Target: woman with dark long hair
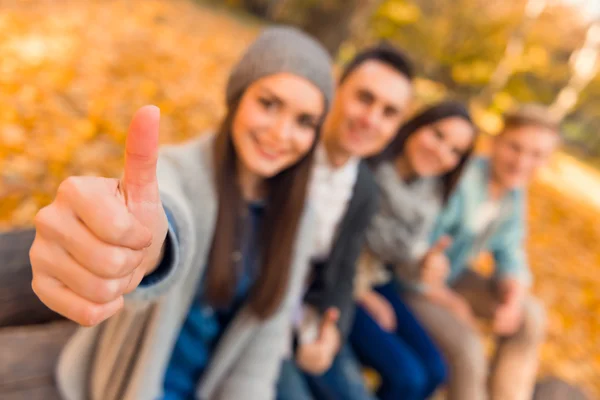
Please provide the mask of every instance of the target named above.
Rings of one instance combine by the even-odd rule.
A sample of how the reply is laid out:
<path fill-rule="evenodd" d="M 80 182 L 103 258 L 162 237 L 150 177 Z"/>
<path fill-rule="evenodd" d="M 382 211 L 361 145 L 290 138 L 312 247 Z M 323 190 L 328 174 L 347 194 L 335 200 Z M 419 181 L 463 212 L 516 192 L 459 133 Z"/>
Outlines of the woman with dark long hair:
<path fill-rule="evenodd" d="M 445 379 L 446 369 L 441 355 L 425 331 L 401 300 L 402 290 L 439 291 L 443 286 L 444 265 L 440 266 L 436 256 L 447 244 L 447 237 L 434 244 L 428 242 L 437 216 L 453 191 L 474 147 L 476 131 L 468 112 L 462 105 L 454 102 L 443 102 L 427 108 L 402 126 L 397 136 L 381 154 L 370 160 L 381 194 L 380 208 L 367 231 L 367 244 L 359 265 L 358 302 L 357 313 L 350 338 L 357 355 L 361 361 L 379 372 L 383 381 L 377 396 L 383 400 L 392 399 L 422 400 L 430 396 Z"/>
<path fill-rule="evenodd" d="M 233 69 L 225 91 L 228 111 L 217 134 L 208 134 L 184 144 L 168 146 L 158 151 L 158 109 L 144 106 L 134 117 L 127 137 L 124 175 L 121 180 L 91 177 L 70 178 L 63 183 L 54 202 L 39 213 L 36 219 L 37 236 L 31 251 L 34 291 L 48 307 L 89 328 L 80 329 L 66 346 L 59 363 L 58 384 L 63 397 L 70 400 L 243 399 L 272 399 L 279 366 L 288 347 L 291 309 L 298 303 L 306 275 L 312 244 L 310 214 L 304 204 L 314 148 L 334 93 L 330 58 L 322 46 L 295 28 L 273 27 L 263 32 Z"/>

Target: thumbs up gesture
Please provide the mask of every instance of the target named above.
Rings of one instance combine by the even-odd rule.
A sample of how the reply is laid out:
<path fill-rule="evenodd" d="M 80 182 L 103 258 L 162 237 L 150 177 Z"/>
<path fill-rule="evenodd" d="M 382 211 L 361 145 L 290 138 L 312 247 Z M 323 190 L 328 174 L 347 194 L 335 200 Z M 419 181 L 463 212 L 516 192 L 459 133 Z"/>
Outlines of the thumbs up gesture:
<path fill-rule="evenodd" d="M 442 236 L 428 251 L 423 258 L 421 266 L 421 281 L 431 286 L 438 286 L 443 285 L 450 271 L 450 264 L 448 259 L 444 252 L 449 248 L 452 243 L 452 239 L 448 236 Z"/>
<path fill-rule="evenodd" d="M 296 358 L 299 367 L 306 372 L 315 375 L 320 375 L 327 371 L 331 366 L 339 350 L 341 342 L 339 331 L 336 324 L 339 318 L 339 310 L 333 306 L 324 313 L 320 326 L 319 335 L 315 341 L 311 343 L 305 343 L 300 346 L 297 353 Z"/>
<path fill-rule="evenodd" d="M 115 314 L 123 306 L 123 295 L 135 289 L 145 275 L 155 269 L 162 256 L 162 249 L 168 227 L 166 216 L 160 200 L 156 174 L 160 112 L 155 106 L 146 106 L 137 111 L 133 118 L 127 135 L 124 172 L 122 180 L 98 177 L 70 177 L 61 183 L 54 201 L 35 216 L 36 237 L 30 251 L 30 256 L 33 274 L 32 287 L 37 296 L 51 309 L 84 326 L 93 326 Z"/>

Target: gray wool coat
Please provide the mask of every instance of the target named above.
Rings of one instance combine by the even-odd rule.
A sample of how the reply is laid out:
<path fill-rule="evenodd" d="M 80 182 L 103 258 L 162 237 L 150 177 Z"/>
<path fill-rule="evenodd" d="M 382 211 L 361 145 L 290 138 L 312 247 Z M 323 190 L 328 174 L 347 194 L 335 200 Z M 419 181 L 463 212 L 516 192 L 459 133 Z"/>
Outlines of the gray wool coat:
<path fill-rule="evenodd" d="M 218 211 L 213 172 L 212 147 L 214 135 L 208 134 L 182 145 L 165 146 L 161 149 L 157 172 L 162 201 L 173 217 L 178 234 L 177 250 L 173 256 L 173 265 L 166 277 L 154 285 L 138 288 L 127 296 L 124 309 L 98 326 L 79 329 L 67 344 L 60 358 L 57 373 L 57 382 L 61 393 L 66 400 L 155 400 L 161 397 L 164 374 L 174 345 L 195 294 L 208 258 Z M 301 219 L 296 241 L 287 293 L 278 311 L 266 321 L 260 321 L 250 312 L 247 305 L 241 309 L 225 331 L 197 387 L 196 398 L 201 399 L 248 400 L 267 400 L 273 398 L 281 360 L 289 349 L 291 311 L 299 299 L 309 265 L 312 219 L 307 207 Z M 174 240 L 170 231 L 167 240 Z"/>

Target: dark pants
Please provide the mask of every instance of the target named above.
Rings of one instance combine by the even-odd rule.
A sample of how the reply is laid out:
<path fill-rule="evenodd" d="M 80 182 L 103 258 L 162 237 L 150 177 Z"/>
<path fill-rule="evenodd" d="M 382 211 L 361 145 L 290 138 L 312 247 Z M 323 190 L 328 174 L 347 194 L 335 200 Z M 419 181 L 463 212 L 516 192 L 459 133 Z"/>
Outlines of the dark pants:
<path fill-rule="evenodd" d="M 331 367 L 327 372 L 320 376 L 315 376 L 304 373 L 299 369 L 293 359 L 288 359 L 283 362 L 280 376 L 277 387 L 277 400 L 336 400 L 340 399 L 349 400 L 375 400 L 364 384 L 360 368 L 349 345 L 343 346 Z"/>
<path fill-rule="evenodd" d="M 395 311 L 397 322 L 397 332 L 387 332 L 380 327 L 362 307 L 358 306 L 350 338 L 351 343 L 359 360 L 365 365 L 374 369 L 381 375 L 382 383 L 377 396 L 382 400 L 402 399 L 407 400 L 423 400 L 432 395 L 440 384 L 444 383 L 447 374 L 446 365 L 442 356 L 429 336 L 410 310 L 401 299 L 397 289 L 393 282 L 374 289 L 389 301 Z"/>

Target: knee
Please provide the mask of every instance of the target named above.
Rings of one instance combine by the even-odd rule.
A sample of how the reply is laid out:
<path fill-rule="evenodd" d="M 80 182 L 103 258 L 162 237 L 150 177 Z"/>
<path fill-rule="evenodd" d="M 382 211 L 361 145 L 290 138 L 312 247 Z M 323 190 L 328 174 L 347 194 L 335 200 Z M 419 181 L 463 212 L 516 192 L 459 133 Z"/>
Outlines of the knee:
<path fill-rule="evenodd" d="M 423 395 L 427 389 L 428 383 L 427 373 L 423 366 L 417 363 L 412 363 L 408 364 L 404 363 L 402 365 L 398 365 L 387 373 L 382 374 L 382 388 L 386 388 L 386 392 L 398 394 L 395 396 L 383 396 L 386 398 L 397 398 L 416 399 Z"/>
<path fill-rule="evenodd" d="M 525 303 L 524 308 L 523 325 L 520 333 L 527 342 L 533 344 L 539 344 L 545 339 L 547 323 L 546 311 L 544 305 L 537 299 L 531 296 Z"/>
<path fill-rule="evenodd" d="M 453 347 L 449 349 L 448 356 L 448 361 L 451 366 L 450 375 L 459 374 L 473 380 L 485 379 L 487 371 L 487 361 L 483 345 L 479 337 L 476 332 L 470 332 L 462 337 Z"/>
<path fill-rule="evenodd" d="M 448 377 L 448 369 L 444 359 L 439 357 L 434 360 L 432 360 L 426 363 L 426 368 L 428 379 L 428 386 L 433 389 L 438 387 L 445 383 Z"/>

